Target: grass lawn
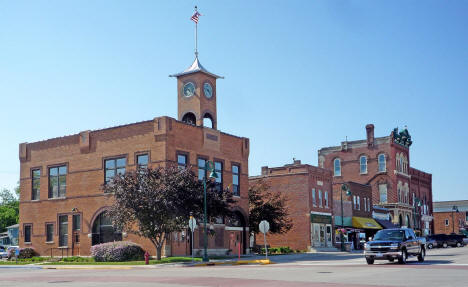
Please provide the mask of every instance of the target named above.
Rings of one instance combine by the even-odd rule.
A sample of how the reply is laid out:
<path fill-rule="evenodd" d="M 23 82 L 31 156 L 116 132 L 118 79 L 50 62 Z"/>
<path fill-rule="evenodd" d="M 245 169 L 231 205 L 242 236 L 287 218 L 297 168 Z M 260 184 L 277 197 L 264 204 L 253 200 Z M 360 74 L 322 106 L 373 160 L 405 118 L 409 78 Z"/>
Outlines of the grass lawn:
<path fill-rule="evenodd" d="M 83 261 L 63 261 L 42 263 L 48 265 L 145 265 L 145 261 L 137 261 L 115 262 L 96 262 L 91 258 L 86 258 L 89 260 Z M 172 263 L 189 262 L 193 261 L 191 257 L 167 257 L 160 260 L 150 260 L 148 264 L 159 264 Z M 203 260 L 200 258 L 194 258 L 194 261 L 199 262 Z"/>

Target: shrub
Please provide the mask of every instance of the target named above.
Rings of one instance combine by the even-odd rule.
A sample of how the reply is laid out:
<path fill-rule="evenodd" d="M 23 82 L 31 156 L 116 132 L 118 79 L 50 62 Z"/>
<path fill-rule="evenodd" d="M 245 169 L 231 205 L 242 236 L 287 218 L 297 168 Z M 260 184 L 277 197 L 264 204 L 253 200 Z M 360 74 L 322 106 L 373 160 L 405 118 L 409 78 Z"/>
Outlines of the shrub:
<path fill-rule="evenodd" d="M 143 260 L 145 251 L 143 250 L 141 246 L 132 242 L 124 241 L 117 242 L 110 242 L 92 246 L 91 250 L 91 254 L 96 262 L 111 262 L 132 261 Z"/>
<path fill-rule="evenodd" d="M 33 248 L 29 248 L 29 247 L 27 248 L 20 248 L 20 253 L 19 251 L 18 259 L 28 259 L 38 255 Z M 15 255 L 15 251 L 13 250 L 11 250 L 10 253 L 13 258 Z"/>
<path fill-rule="evenodd" d="M 72 257 L 65 257 L 61 260 L 64 262 L 92 262 L 96 261 L 92 258 L 88 257 L 70 256 Z"/>

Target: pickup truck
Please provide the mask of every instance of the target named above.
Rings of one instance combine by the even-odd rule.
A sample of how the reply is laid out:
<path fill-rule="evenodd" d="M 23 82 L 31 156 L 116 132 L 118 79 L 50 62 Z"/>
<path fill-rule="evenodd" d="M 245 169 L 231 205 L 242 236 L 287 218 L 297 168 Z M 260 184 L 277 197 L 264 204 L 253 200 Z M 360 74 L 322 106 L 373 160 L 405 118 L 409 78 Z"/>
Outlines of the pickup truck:
<path fill-rule="evenodd" d="M 393 262 L 396 258 L 400 264 L 406 264 L 407 259 L 411 256 L 417 256 L 418 262 L 423 262 L 426 254 L 425 243 L 425 239 L 424 241 L 419 238 L 417 238 L 413 230 L 409 228 L 397 228 L 393 229 L 389 229 L 379 230 L 371 241 L 364 244 L 364 255 L 368 264 L 373 264 L 375 260 L 386 260 Z"/>

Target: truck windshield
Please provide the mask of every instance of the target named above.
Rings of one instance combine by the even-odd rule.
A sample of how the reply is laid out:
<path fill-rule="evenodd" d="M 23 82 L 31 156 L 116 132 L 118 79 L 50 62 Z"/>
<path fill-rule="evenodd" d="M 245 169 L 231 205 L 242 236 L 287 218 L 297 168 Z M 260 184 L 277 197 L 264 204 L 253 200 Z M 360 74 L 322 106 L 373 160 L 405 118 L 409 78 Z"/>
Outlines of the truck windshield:
<path fill-rule="evenodd" d="M 374 237 L 374 240 L 395 240 L 402 241 L 404 237 L 404 231 L 402 230 L 379 230 Z"/>

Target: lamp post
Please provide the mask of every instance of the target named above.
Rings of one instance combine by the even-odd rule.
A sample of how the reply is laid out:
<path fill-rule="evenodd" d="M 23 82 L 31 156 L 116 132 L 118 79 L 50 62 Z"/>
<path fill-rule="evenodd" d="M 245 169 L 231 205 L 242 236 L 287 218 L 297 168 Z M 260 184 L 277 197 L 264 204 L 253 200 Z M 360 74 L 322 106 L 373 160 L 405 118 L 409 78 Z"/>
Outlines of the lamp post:
<path fill-rule="evenodd" d="M 455 233 L 455 225 L 454 216 L 454 212 L 458 213 L 459 212 L 458 207 L 454 205 L 452 208 L 452 233 Z"/>
<path fill-rule="evenodd" d="M 207 236 L 207 199 L 206 201 L 207 180 L 206 176 L 209 170 L 210 172 L 209 178 L 218 178 L 218 177 L 215 171 L 214 164 L 212 161 L 206 161 L 204 169 L 205 173 L 203 178 L 204 196 L 204 247 L 203 262 L 208 262 L 209 260 L 207 250 L 208 241 Z"/>
<path fill-rule="evenodd" d="M 341 250 L 345 252 L 344 241 L 343 231 L 344 227 L 344 217 L 343 198 L 343 192 L 346 192 L 346 195 L 349 196 L 351 195 L 351 192 L 346 184 L 342 184 L 341 189 L 340 195 L 341 197 L 341 228 L 340 232 L 341 242 Z"/>

